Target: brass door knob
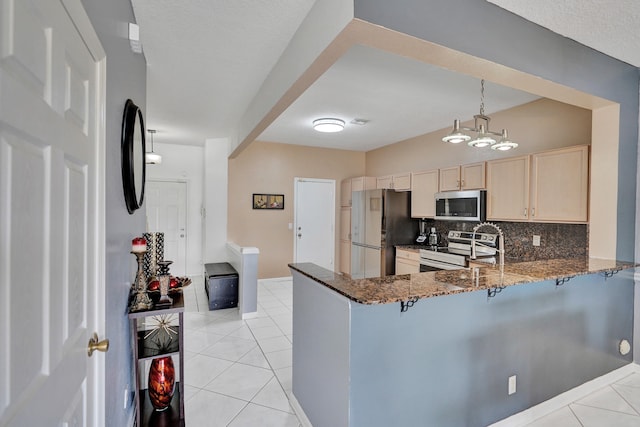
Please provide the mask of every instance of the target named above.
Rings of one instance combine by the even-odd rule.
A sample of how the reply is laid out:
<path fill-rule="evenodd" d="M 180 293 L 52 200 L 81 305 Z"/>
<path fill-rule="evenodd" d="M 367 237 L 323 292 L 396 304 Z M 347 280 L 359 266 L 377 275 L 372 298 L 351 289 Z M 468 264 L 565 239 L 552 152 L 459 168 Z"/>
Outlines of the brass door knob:
<path fill-rule="evenodd" d="M 101 341 L 98 340 L 98 335 L 94 332 L 91 338 L 89 339 L 87 351 L 89 357 L 91 357 L 94 351 L 106 352 L 109 347 L 109 340 L 105 339 Z"/>

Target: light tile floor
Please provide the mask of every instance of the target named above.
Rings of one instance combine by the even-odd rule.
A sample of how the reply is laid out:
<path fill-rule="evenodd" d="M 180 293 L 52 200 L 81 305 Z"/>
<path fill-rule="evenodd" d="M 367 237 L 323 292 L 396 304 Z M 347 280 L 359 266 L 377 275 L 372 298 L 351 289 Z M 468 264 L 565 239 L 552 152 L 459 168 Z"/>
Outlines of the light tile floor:
<path fill-rule="evenodd" d="M 619 381 L 605 387 L 554 412 L 531 423 L 526 427 L 640 427 L 640 373 L 634 373 Z"/>
<path fill-rule="evenodd" d="M 185 335 L 185 418 L 187 427 L 215 427 L 219 426 L 240 427 L 268 426 L 273 427 L 299 427 L 300 423 L 289 403 L 287 395 L 291 390 L 292 340 L 292 279 L 272 279 L 258 281 L 258 316 L 244 321 L 239 318 L 237 309 L 209 311 L 202 277 L 192 277 L 192 285 L 184 289 L 185 307 L 184 321 Z"/>
<path fill-rule="evenodd" d="M 184 290 L 185 304 L 185 414 L 187 427 L 223 426 L 236 427 L 297 427 L 301 425 L 289 403 L 287 393 L 291 393 L 292 337 L 292 283 L 290 278 L 262 280 L 258 282 L 258 316 L 252 319 L 240 320 L 236 309 L 209 311 L 201 277 L 192 277 L 193 284 Z M 531 423 L 527 427 L 640 427 L 640 373 L 635 373 Z"/>

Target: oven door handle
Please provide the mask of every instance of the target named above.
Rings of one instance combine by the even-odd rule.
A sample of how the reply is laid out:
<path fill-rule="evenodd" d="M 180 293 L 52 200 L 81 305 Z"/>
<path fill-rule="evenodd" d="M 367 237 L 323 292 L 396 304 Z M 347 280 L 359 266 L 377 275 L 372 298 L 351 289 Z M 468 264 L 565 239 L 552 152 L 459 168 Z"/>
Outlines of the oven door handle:
<path fill-rule="evenodd" d="M 446 263 L 440 262 L 438 261 L 421 259 L 419 264 L 423 265 L 444 270 L 454 270 L 466 268 L 464 266 Z"/>

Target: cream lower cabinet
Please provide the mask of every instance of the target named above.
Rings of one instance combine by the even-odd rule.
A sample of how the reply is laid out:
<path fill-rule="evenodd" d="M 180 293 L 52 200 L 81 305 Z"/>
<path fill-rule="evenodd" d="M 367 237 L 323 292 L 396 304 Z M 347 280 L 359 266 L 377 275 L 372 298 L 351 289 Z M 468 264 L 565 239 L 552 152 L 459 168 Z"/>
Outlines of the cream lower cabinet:
<path fill-rule="evenodd" d="M 411 218 L 433 218 L 435 215 L 435 195 L 439 190 L 439 170 L 417 172 L 412 174 L 411 181 Z"/>
<path fill-rule="evenodd" d="M 420 262 L 419 264 L 420 257 L 419 252 L 415 251 L 406 250 L 400 249 L 396 249 L 396 253 L 395 272 L 396 275 L 407 274 L 420 273 Z"/>
<path fill-rule="evenodd" d="M 524 156 L 487 162 L 487 219 L 493 220 L 584 223 L 588 221 L 588 200 L 589 146 L 579 146 L 555 150 Z"/>
<path fill-rule="evenodd" d="M 341 273 L 350 274 L 351 258 L 351 207 L 342 207 L 340 211 L 340 230 L 339 234 L 340 242 L 340 247 L 339 270 Z"/>
<path fill-rule="evenodd" d="M 439 169 L 439 187 L 440 191 L 454 191 L 463 190 L 484 189 L 486 184 L 485 177 L 486 162 L 480 162 L 476 163 L 446 168 Z"/>

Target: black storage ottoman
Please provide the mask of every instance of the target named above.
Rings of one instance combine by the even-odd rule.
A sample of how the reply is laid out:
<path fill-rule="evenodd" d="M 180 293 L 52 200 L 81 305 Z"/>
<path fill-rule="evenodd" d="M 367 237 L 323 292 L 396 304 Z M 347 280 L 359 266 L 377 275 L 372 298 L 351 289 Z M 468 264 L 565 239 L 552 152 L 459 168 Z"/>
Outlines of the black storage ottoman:
<path fill-rule="evenodd" d="M 209 303 L 209 310 L 215 310 L 238 307 L 238 273 L 230 264 L 226 263 L 213 263 L 205 264 L 205 274 L 204 278 L 205 288 Z"/>

